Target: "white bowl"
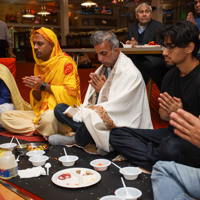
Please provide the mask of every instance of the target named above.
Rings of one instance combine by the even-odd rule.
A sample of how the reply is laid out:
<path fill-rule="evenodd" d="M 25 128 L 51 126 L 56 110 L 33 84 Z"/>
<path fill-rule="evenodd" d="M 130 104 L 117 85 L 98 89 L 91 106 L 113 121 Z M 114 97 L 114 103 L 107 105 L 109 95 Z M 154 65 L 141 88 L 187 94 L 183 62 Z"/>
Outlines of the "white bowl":
<path fill-rule="evenodd" d="M 132 48 L 132 44 L 123 44 L 123 48 Z"/>
<path fill-rule="evenodd" d="M 67 156 L 63 156 L 59 157 L 58 161 L 59 160 L 61 163 L 62 161 L 63 166 L 72 166 L 76 163 L 74 162 L 78 160 L 78 157 L 77 156 L 69 155 Z"/>
<path fill-rule="evenodd" d="M 44 152 L 46 151 L 40 150 L 33 150 L 26 153 L 26 155 L 30 157 L 35 156 L 40 156 L 46 153 Z"/>
<path fill-rule="evenodd" d="M 137 200 L 142 194 L 143 193 L 139 190 L 135 188 L 131 187 L 127 187 L 127 188 L 128 193 L 133 197 L 129 198 L 124 198 L 126 197 L 126 193 L 124 187 L 123 187 L 121 188 L 120 188 L 115 191 L 115 195 L 120 198 L 128 200 Z"/>
<path fill-rule="evenodd" d="M 120 169 L 120 173 L 123 175 L 126 180 L 133 180 L 137 179 L 138 175 L 142 173 L 142 170 L 140 168 L 136 167 L 125 167 Z"/>
<path fill-rule="evenodd" d="M 108 195 L 106 196 L 105 196 L 99 199 L 100 200 L 122 200 L 122 199 L 114 195 Z"/>
<path fill-rule="evenodd" d="M 40 166 L 44 165 L 49 158 L 48 156 L 42 155 L 40 156 L 33 156 L 29 158 L 29 161 L 32 162 L 33 166 Z"/>
<path fill-rule="evenodd" d="M 15 147 L 18 145 L 15 143 L 4 143 L 0 145 L 0 148 L 6 149 L 12 151 L 14 148 Z"/>
<path fill-rule="evenodd" d="M 108 166 L 112 163 L 108 160 L 106 159 L 96 159 L 92 161 L 91 160 L 90 165 L 94 167 L 93 168 L 97 171 L 103 171 L 107 170 Z"/>

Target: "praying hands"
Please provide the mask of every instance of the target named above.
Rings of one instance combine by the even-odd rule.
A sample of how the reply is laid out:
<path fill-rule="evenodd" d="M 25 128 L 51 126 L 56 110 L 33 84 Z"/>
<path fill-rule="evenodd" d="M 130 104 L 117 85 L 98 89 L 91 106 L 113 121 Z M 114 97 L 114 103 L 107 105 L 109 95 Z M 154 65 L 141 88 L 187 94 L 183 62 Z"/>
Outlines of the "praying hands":
<path fill-rule="evenodd" d="M 170 119 L 170 115 L 172 112 L 176 112 L 178 109 L 183 107 L 182 102 L 180 98 L 170 96 L 167 92 L 163 92 L 165 93 L 161 93 L 159 98 L 158 98 L 160 109 L 159 108 L 160 117 L 164 120 L 169 121 Z"/>
<path fill-rule="evenodd" d="M 38 90 L 40 90 L 40 88 L 43 83 L 43 81 L 41 77 L 39 76 L 24 76 L 26 77 L 22 78 L 23 82 L 25 85 L 26 86 L 33 89 Z"/>
<path fill-rule="evenodd" d="M 90 73 L 89 78 L 90 76 L 91 81 L 90 79 L 89 84 L 91 84 L 91 85 L 95 90 L 98 94 L 106 81 L 106 78 L 103 74 L 101 77 L 95 73 Z"/>
<path fill-rule="evenodd" d="M 185 111 L 181 109 L 178 109 L 176 113 L 174 111 L 170 116 L 170 124 L 175 127 L 174 132 L 176 134 L 186 140 L 190 142 L 200 148 L 200 118 L 197 117 L 188 112 Z"/>

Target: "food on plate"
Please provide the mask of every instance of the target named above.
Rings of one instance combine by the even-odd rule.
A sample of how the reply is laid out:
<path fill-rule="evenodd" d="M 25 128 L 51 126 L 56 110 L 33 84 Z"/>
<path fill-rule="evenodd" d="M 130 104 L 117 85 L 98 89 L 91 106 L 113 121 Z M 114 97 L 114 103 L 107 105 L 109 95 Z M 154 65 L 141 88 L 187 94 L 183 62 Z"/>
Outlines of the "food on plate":
<path fill-rule="evenodd" d="M 33 145 L 28 145 L 28 151 L 39 150 L 45 150 L 49 147 L 45 144 L 42 144 L 36 147 L 32 146 Z"/>
<path fill-rule="evenodd" d="M 155 43 L 155 41 L 152 41 L 147 44 L 149 45 L 159 45 Z"/>
<path fill-rule="evenodd" d="M 84 185 L 86 185 L 90 184 L 96 180 L 96 176 L 92 174 L 83 174 L 83 180 L 82 180 Z"/>
<path fill-rule="evenodd" d="M 62 174 L 59 176 L 58 177 L 59 181 L 60 180 L 70 179 L 71 178 L 71 174 L 69 173 L 65 173 L 67 174 Z"/>
<path fill-rule="evenodd" d="M 86 170 L 86 175 L 93 175 L 93 174 L 90 170 Z"/>
<path fill-rule="evenodd" d="M 96 176 L 89 170 L 83 170 L 82 173 L 84 174 L 81 174 L 81 170 L 74 170 L 76 171 L 71 171 L 71 173 L 65 173 L 58 176 L 58 179 L 62 181 L 66 181 L 66 183 L 69 187 L 71 185 L 75 185 L 77 186 L 81 184 L 86 185 L 87 185 L 95 181 L 96 180 Z"/>
<path fill-rule="evenodd" d="M 70 168 L 68 169 L 62 170 L 54 174 L 52 178 L 53 183 L 54 183 L 57 185 L 68 188 L 77 188 L 86 187 L 95 184 L 100 181 L 101 177 L 101 175 L 97 172 L 93 170 L 85 168 Z"/>

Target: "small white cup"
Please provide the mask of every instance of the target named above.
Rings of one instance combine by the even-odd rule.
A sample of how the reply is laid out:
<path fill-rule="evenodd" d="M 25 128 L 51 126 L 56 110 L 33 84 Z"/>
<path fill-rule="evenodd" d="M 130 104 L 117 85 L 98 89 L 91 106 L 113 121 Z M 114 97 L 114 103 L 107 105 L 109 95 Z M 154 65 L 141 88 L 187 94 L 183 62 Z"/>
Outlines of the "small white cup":
<path fill-rule="evenodd" d="M 62 161 L 63 166 L 73 166 L 78 159 L 78 157 L 76 156 L 70 155 L 66 155 L 68 156 L 63 156 L 59 157 L 58 161 L 59 160 L 61 163 Z"/>
<path fill-rule="evenodd" d="M 108 166 L 112 163 L 108 160 L 106 159 L 96 159 L 92 161 L 91 160 L 90 165 L 94 167 L 93 168 L 97 171 L 103 171 L 107 170 Z"/>
<path fill-rule="evenodd" d="M 133 180 L 137 179 L 138 175 L 142 173 L 142 170 L 140 168 L 136 167 L 125 167 L 120 169 L 120 173 L 123 175 L 126 180 Z"/>
<path fill-rule="evenodd" d="M 120 198 L 122 199 L 131 200 L 137 200 L 142 194 L 143 193 L 139 190 L 133 187 L 127 187 L 127 190 L 128 192 L 131 196 L 132 197 L 127 199 L 126 196 L 126 192 L 124 188 L 125 187 L 122 187 L 120 188 L 115 191 L 115 195 Z"/>
<path fill-rule="evenodd" d="M 49 158 L 48 156 L 42 155 L 40 156 L 33 156 L 29 158 L 29 161 L 32 162 L 33 166 L 43 166 Z"/>

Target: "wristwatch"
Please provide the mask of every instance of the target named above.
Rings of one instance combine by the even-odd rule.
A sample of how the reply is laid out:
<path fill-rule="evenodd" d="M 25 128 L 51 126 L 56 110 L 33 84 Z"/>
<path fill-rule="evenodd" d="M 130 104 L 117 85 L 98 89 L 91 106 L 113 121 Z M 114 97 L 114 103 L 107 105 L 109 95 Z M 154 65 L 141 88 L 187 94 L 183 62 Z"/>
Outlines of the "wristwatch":
<path fill-rule="evenodd" d="M 46 82 L 42 82 L 44 83 L 40 86 L 40 90 L 45 91 L 47 83 Z"/>

